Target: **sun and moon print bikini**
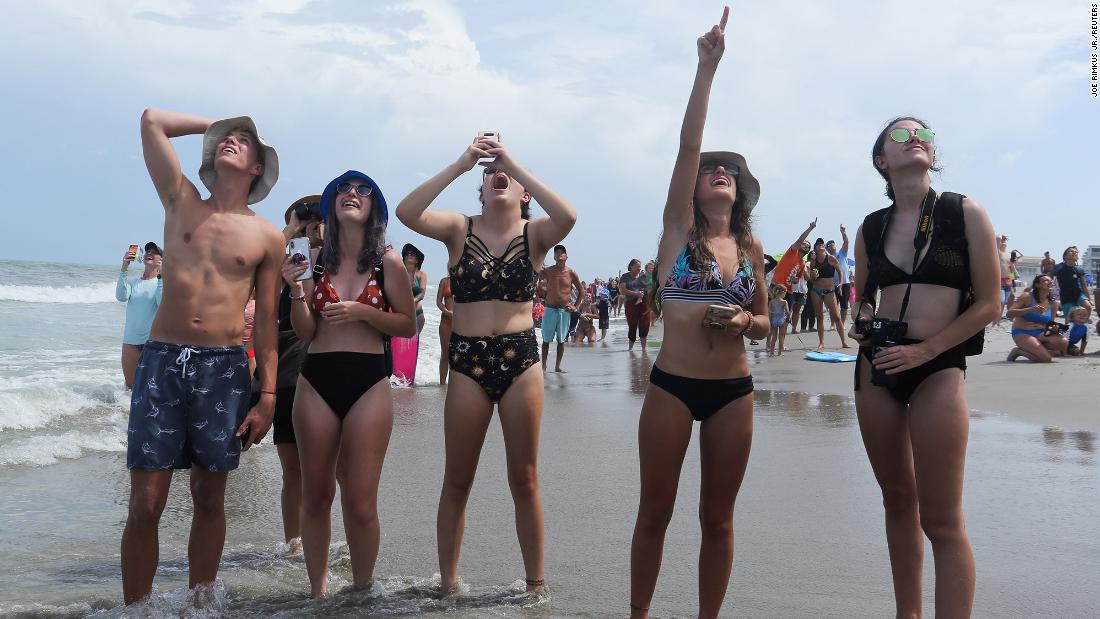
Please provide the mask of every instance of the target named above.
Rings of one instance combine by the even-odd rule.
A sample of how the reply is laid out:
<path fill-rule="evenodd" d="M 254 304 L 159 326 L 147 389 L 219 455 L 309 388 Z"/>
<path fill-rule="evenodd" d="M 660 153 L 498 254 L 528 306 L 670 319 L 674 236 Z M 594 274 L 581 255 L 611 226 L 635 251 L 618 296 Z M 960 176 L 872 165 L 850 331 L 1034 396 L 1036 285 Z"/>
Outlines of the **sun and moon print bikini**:
<path fill-rule="evenodd" d="M 299 375 L 308 382 L 338 417 L 342 421 L 359 398 L 377 383 L 389 375 L 384 353 L 364 353 L 348 351 L 335 351 L 318 353 L 308 352 L 302 364 Z M 373 267 L 366 285 L 356 301 L 384 311 L 389 309 L 383 290 L 383 267 L 380 259 L 378 264 Z M 314 312 L 319 315 L 327 305 L 342 302 L 327 273 L 323 273 L 315 279 L 315 285 L 309 302 Z M 387 247 L 383 253 L 391 251 L 392 247 Z"/>
<path fill-rule="evenodd" d="M 510 241 L 500 257 L 493 255 L 485 244 L 473 231 L 473 219 L 468 217 L 466 237 L 463 252 L 457 263 L 449 269 L 451 288 L 455 304 L 470 303 L 495 300 L 519 303 L 533 302 L 539 277 L 533 268 L 529 252 L 529 243 L 526 223 L 521 234 Z M 472 378 L 484 391 L 492 403 L 498 402 L 517 378 L 530 367 L 540 362 L 537 339 L 532 328 L 518 333 L 481 337 L 452 334 L 449 350 L 451 369 Z"/>
<path fill-rule="evenodd" d="M 661 290 L 660 297 L 663 304 L 671 300 L 710 304 L 731 304 L 746 308 L 750 307 L 756 292 L 756 282 L 752 266 L 747 257 L 742 258 L 737 274 L 728 285 L 723 282 L 721 268 L 718 262 L 713 259 L 701 269 L 692 269 L 692 250 L 695 242 L 689 242 L 680 252 Z M 655 363 L 651 369 L 650 383 L 666 391 L 681 401 L 688 409 L 695 421 L 704 421 L 728 404 L 744 396 L 751 394 L 753 390 L 752 375 L 723 379 L 697 379 L 674 375 L 660 369 Z"/>

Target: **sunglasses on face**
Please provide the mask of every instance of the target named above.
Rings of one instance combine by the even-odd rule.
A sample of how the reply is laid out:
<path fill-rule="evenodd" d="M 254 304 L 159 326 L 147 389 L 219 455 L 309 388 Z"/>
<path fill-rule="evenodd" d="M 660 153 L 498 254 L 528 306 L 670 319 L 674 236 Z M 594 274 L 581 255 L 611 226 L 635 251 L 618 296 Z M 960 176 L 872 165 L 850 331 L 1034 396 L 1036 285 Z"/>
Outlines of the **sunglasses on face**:
<path fill-rule="evenodd" d="M 362 197 L 370 196 L 372 192 L 372 188 L 368 183 L 354 184 L 346 182 L 337 185 L 336 190 L 338 194 L 342 194 L 349 193 L 354 188 L 358 195 Z"/>
<path fill-rule="evenodd" d="M 719 167 L 723 168 L 726 174 L 732 178 L 736 178 L 739 173 L 739 166 L 733 162 L 713 161 L 701 164 L 699 170 L 700 174 L 706 175 L 716 173 Z"/>
<path fill-rule="evenodd" d="M 889 132 L 890 139 L 898 143 L 904 143 L 909 141 L 911 137 L 915 135 L 920 142 L 932 142 L 936 134 L 931 130 L 926 128 L 910 129 L 899 128 Z"/>

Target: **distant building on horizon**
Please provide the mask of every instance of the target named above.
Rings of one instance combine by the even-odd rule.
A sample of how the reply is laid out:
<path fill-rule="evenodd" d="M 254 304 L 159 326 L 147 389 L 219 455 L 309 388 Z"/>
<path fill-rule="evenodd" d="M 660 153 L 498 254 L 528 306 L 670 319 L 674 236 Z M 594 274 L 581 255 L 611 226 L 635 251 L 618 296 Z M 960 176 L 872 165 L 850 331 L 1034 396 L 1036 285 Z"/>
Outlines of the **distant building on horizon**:
<path fill-rule="evenodd" d="M 1090 245 L 1081 252 L 1081 259 L 1080 264 L 1081 268 L 1094 277 L 1094 281 L 1100 280 L 1100 245 Z"/>

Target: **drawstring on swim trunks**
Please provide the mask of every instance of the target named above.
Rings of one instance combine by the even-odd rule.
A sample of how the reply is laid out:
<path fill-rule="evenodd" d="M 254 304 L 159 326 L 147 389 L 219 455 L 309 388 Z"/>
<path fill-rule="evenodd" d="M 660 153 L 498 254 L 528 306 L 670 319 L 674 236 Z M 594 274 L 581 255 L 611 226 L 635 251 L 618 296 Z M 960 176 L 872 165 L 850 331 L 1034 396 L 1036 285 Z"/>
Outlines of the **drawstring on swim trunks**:
<path fill-rule="evenodd" d="M 181 373 L 186 375 L 186 363 L 189 361 L 191 354 L 200 354 L 199 350 L 187 347 L 183 347 L 180 352 L 175 362 L 178 365 L 182 366 Z"/>

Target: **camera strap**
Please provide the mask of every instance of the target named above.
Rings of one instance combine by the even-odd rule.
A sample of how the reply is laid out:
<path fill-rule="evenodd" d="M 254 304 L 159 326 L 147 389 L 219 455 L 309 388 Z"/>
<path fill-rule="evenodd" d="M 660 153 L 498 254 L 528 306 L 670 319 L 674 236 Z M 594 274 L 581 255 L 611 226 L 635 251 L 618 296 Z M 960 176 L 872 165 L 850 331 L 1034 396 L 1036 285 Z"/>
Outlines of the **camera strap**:
<path fill-rule="evenodd" d="M 913 265 L 909 276 L 906 291 L 901 306 L 898 321 L 903 321 L 906 313 L 911 291 L 913 277 L 920 262 L 921 254 L 929 240 L 932 218 L 938 199 L 935 191 L 930 187 L 922 204 L 917 226 L 913 242 L 914 250 Z M 888 229 L 890 216 L 894 208 L 890 209 L 883 224 L 879 246 L 885 253 L 885 239 Z"/>

